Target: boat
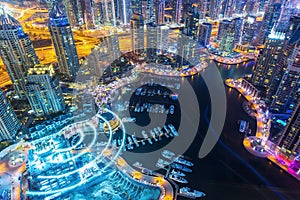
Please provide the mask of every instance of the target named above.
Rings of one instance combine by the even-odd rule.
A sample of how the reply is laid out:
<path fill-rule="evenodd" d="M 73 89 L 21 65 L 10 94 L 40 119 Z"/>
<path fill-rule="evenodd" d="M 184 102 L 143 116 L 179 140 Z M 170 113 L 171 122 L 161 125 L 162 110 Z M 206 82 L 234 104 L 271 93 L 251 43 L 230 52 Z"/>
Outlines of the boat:
<path fill-rule="evenodd" d="M 167 133 L 169 133 L 170 132 L 166 125 L 164 125 L 164 128 Z"/>
<path fill-rule="evenodd" d="M 138 162 L 136 162 L 132 165 L 135 167 L 139 167 L 138 168 L 142 167 L 142 163 Z"/>
<path fill-rule="evenodd" d="M 177 163 L 172 163 L 171 166 L 173 168 L 181 170 L 187 172 L 192 172 L 192 170 L 184 166 Z"/>
<path fill-rule="evenodd" d="M 132 135 L 133 142 L 135 143 L 136 147 L 139 147 L 138 140 L 137 140 L 135 135 L 136 134 Z"/>
<path fill-rule="evenodd" d="M 178 136 L 179 135 L 177 131 L 173 125 L 171 124 L 168 125 L 168 126 L 170 129 L 174 136 Z"/>
<path fill-rule="evenodd" d="M 183 177 L 172 174 L 171 175 L 170 173 L 169 178 L 177 182 L 182 183 L 188 183 L 188 181 L 184 178 Z"/>
<path fill-rule="evenodd" d="M 125 122 L 123 123 L 128 122 L 136 122 L 136 118 L 124 117 L 123 119 L 122 117 L 122 122 Z"/>
<path fill-rule="evenodd" d="M 170 173 L 178 176 L 185 176 L 185 174 L 184 173 L 179 171 L 180 170 L 177 171 L 173 169 L 172 170 Z"/>
<path fill-rule="evenodd" d="M 161 164 L 163 163 L 158 163 L 157 161 L 156 166 L 156 167 L 161 168 L 165 168 L 165 165 Z"/>
<path fill-rule="evenodd" d="M 176 162 L 180 164 L 182 164 L 187 166 L 191 166 L 195 165 L 191 162 L 184 159 L 180 157 L 177 158 L 173 161 Z"/>
<path fill-rule="evenodd" d="M 149 138 L 148 137 L 147 133 L 143 130 L 142 133 L 141 133 L 144 138 L 145 139 Z"/>
<path fill-rule="evenodd" d="M 241 120 L 240 123 L 239 131 L 242 133 L 244 133 L 246 129 L 247 122 L 245 120 Z"/>
<path fill-rule="evenodd" d="M 169 165 L 170 163 L 162 159 L 160 159 L 159 158 L 158 163 L 162 163 L 164 165 Z"/>
<path fill-rule="evenodd" d="M 150 134 L 155 141 L 158 141 L 154 132 L 153 132 L 151 129 Z"/>
<path fill-rule="evenodd" d="M 163 150 L 162 152 L 162 156 L 166 158 L 171 159 L 175 156 L 175 153 L 172 152 L 168 150 Z"/>
<path fill-rule="evenodd" d="M 179 189 L 179 193 L 182 197 L 183 196 L 195 199 L 196 198 L 198 198 L 206 196 L 206 194 L 200 191 L 194 190 L 193 191 L 188 187 L 183 187 Z"/>

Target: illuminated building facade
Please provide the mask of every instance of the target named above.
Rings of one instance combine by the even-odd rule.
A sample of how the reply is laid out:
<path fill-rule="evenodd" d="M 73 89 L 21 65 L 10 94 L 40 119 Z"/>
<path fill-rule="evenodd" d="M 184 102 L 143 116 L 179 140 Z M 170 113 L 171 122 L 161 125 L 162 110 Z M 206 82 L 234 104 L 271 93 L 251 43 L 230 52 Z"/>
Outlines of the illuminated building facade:
<path fill-rule="evenodd" d="M 14 137 L 18 132 L 21 127 L 21 126 L 13 109 L 11 105 L 6 98 L 1 89 L 0 90 L 0 141 L 7 140 L 12 140 Z"/>
<path fill-rule="evenodd" d="M 63 3 L 66 9 L 66 13 L 68 14 L 68 18 L 72 27 L 79 27 L 83 25 L 84 24 L 83 19 L 82 13 L 81 0 L 63 0 Z"/>
<path fill-rule="evenodd" d="M 174 0 L 172 3 L 172 19 L 173 23 L 180 24 L 182 16 L 182 0 Z"/>
<path fill-rule="evenodd" d="M 265 88 L 269 87 L 274 74 L 275 74 L 276 68 L 281 58 L 283 46 L 284 44 L 284 35 L 273 35 L 269 35 L 269 36 L 266 40 L 264 49 L 261 50 L 252 76 L 252 83 L 257 86 Z"/>
<path fill-rule="evenodd" d="M 219 18 L 219 14 L 220 10 L 221 0 L 210 0 L 210 4 L 209 15 L 213 20 L 215 20 Z"/>
<path fill-rule="evenodd" d="M 212 24 L 210 23 L 201 23 L 199 29 L 199 41 L 200 45 L 204 46 L 205 48 L 208 44 L 209 45 L 212 29 Z"/>
<path fill-rule="evenodd" d="M 224 20 L 220 21 L 218 29 L 218 33 L 217 38 L 219 41 L 222 37 L 224 32 L 227 32 L 231 27 L 231 21 L 227 20 Z"/>
<path fill-rule="evenodd" d="M 155 22 L 157 25 L 161 25 L 165 23 L 165 18 L 164 20 L 165 12 L 165 2 L 166 4 L 165 0 L 160 0 L 162 1 L 156 1 L 154 2 L 155 6 L 155 11 L 154 9 L 155 15 Z"/>
<path fill-rule="evenodd" d="M 266 38 L 271 32 L 271 31 L 278 21 L 280 16 L 281 10 L 281 4 L 277 3 L 279 4 L 273 4 L 268 6 L 265 12 L 262 22 L 259 32 L 258 43 L 264 44 Z"/>
<path fill-rule="evenodd" d="M 66 14 L 63 6 L 57 4 L 52 7 L 49 13 L 50 22 L 49 23 L 49 29 L 51 36 L 52 41 L 54 46 L 58 62 L 59 70 L 65 77 L 68 80 L 74 80 L 76 76 L 76 72 L 78 71 L 79 67 L 79 62 L 75 44 L 74 39 L 72 33 L 71 27 Z"/>
<path fill-rule="evenodd" d="M 157 30 L 158 31 L 157 36 L 157 45 L 158 53 L 166 53 L 168 49 L 169 44 L 168 46 L 169 31 L 169 27 L 164 25 L 159 25 Z"/>
<path fill-rule="evenodd" d="M 205 19 L 208 6 L 208 1 L 206 0 L 201 0 L 203 1 L 199 1 L 198 9 L 199 11 L 199 15 L 200 13 L 199 19 L 201 20 Z"/>
<path fill-rule="evenodd" d="M 94 1 L 93 4 L 93 12 L 95 16 L 95 18 L 94 16 L 95 24 L 100 25 L 100 24 L 111 25 L 116 26 L 117 24 L 116 12 L 116 8 L 113 0 L 109 0 L 111 1 Z"/>
<path fill-rule="evenodd" d="M 115 33 L 109 33 L 111 34 L 104 37 L 100 38 L 100 45 L 103 49 L 107 50 L 106 51 L 109 55 L 109 60 L 107 60 L 111 63 L 113 62 L 121 56 L 121 53 L 119 43 L 118 35 Z"/>
<path fill-rule="evenodd" d="M 154 4 L 154 0 L 142 0 L 142 13 L 144 21 L 145 24 L 155 22 Z"/>
<path fill-rule="evenodd" d="M 158 41 L 157 37 L 158 33 L 158 29 L 156 25 L 153 23 L 148 23 L 147 26 L 147 59 L 155 61 L 156 60 L 157 52 L 157 47 Z"/>
<path fill-rule="evenodd" d="M 140 55 L 143 54 L 144 50 L 144 23 L 143 16 L 140 14 L 134 13 L 130 21 L 131 39 L 132 52 L 136 55 Z"/>
<path fill-rule="evenodd" d="M 142 14 L 142 0 L 130 0 L 131 4 L 131 6 L 132 16 L 134 13 L 141 14 Z"/>
<path fill-rule="evenodd" d="M 222 56 L 229 56 L 233 53 L 234 45 L 234 35 L 233 30 L 229 30 L 229 31 L 224 32 L 221 39 L 219 43 L 219 51 L 220 51 Z"/>
<path fill-rule="evenodd" d="M 0 15 L 0 55 L 12 82 L 16 92 L 20 98 L 25 98 L 26 73 L 28 68 L 34 65 L 40 63 L 36 55 L 34 48 L 30 39 L 28 35 L 23 31 L 22 27 L 18 21 L 11 16 L 5 13 Z"/>
<path fill-rule="evenodd" d="M 241 18 L 234 18 L 232 21 L 232 25 L 234 29 L 234 41 L 235 43 L 239 43 L 241 38 L 242 33 L 241 29 L 242 31 L 243 23 L 243 19 Z"/>
<path fill-rule="evenodd" d="M 299 18 L 295 17 L 290 22 L 289 30 L 286 34 L 285 47 L 282 58 L 276 71 L 270 88 L 267 92 L 267 100 L 271 107 L 279 111 L 283 112 L 290 109 L 293 110 L 297 104 L 300 98 L 300 93 L 299 89 L 300 85 L 300 33 Z"/>
<path fill-rule="evenodd" d="M 48 115 L 62 111 L 65 109 L 65 105 L 61 89 L 59 85 L 59 81 L 57 77 L 56 77 L 54 73 L 53 66 L 51 65 L 46 66 L 42 65 L 37 65 L 28 69 L 28 83 L 27 87 L 28 99 L 31 106 L 36 116 L 43 116 Z"/>
<path fill-rule="evenodd" d="M 94 15 L 93 9 L 92 9 L 94 5 L 93 6 L 93 1 L 91 0 L 81 0 L 82 16 L 84 23 L 85 28 L 87 29 L 91 29 L 95 28 L 95 24 Z"/>
<path fill-rule="evenodd" d="M 194 39 L 196 39 L 198 35 L 199 23 L 199 18 L 200 16 L 197 7 L 193 5 L 190 9 L 190 10 L 187 14 L 186 18 L 185 19 L 185 34 L 192 36 L 193 36 Z"/>
<path fill-rule="evenodd" d="M 91 69 L 95 76 L 100 77 L 102 77 L 107 72 L 111 72 L 111 64 L 121 56 L 121 53 L 119 43 L 118 35 L 113 33 L 109 33 L 111 34 L 100 38 L 100 42 L 99 45 L 95 46 L 91 53 L 88 57 L 87 61 L 88 61 L 87 65 L 89 66 L 93 66 L 93 69 Z"/>
<path fill-rule="evenodd" d="M 283 133 L 278 143 L 278 148 L 283 155 L 287 156 L 290 161 L 294 160 L 294 158 L 300 154 L 300 104 L 299 102 Z"/>
<path fill-rule="evenodd" d="M 257 17 L 248 15 L 244 21 L 243 27 L 242 34 L 241 38 L 240 43 L 244 45 L 251 45 L 257 36 L 257 32 L 256 34 L 257 28 L 258 26 L 257 25 L 256 18 Z"/>

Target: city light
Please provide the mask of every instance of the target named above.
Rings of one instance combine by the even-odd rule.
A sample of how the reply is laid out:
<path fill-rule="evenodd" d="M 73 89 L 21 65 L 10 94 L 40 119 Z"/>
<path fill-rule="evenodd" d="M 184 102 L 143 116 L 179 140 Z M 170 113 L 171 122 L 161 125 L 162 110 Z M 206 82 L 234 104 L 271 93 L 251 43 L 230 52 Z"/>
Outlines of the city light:
<path fill-rule="evenodd" d="M 187 198 L 200 199 L 206 196 L 210 199 L 299 199 L 300 175 L 300 27 L 300 4 L 299 0 L 287 1 L 246 0 L 242 1 L 197 0 L 193 1 L 177 0 L 88 0 L 22 1 L 0 1 L 0 199 L 106 199 L 159 200 Z M 208 151 L 205 156 L 200 156 L 203 148 Z"/>

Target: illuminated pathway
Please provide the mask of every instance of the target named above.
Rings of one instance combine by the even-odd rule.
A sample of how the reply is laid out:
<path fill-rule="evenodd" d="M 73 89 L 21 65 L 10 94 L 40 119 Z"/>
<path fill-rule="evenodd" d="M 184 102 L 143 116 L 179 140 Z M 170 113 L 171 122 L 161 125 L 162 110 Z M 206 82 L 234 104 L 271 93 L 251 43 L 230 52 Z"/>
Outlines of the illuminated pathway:
<path fill-rule="evenodd" d="M 157 67 L 151 66 L 151 67 L 147 65 L 144 63 L 142 65 L 138 64 L 131 70 L 131 75 L 124 78 L 119 79 L 110 83 L 109 84 L 104 86 L 99 84 L 95 91 L 92 92 L 92 95 L 95 96 L 95 101 L 98 106 L 100 114 L 103 106 L 107 103 L 107 99 L 111 99 L 112 93 L 113 93 L 118 89 L 124 86 L 132 83 L 137 81 L 139 76 L 139 73 L 149 73 L 160 76 L 181 77 L 183 77 L 192 76 L 197 74 L 204 70 L 208 66 L 207 62 L 203 61 L 200 62 L 200 63 L 193 67 L 185 71 L 179 71 L 171 69 L 167 69 L 163 71 L 161 71 L 159 67 L 161 65 L 157 65 Z M 106 92 L 109 91 L 111 92 Z"/>
<path fill-rule="evenodd" d="M 133 178 L 138 180 L 143 183 L 151 186 L 153 184 L 161 188 L 162 194 L 160 197 L 160 200 L 172 200 L 173 198 L 174 193 L 172 185 L 162 176 L 150 176 L 142 173 L 134 169 L 129 165 L 127 163 L 124 159 L 120 157 L 116 162 L 116 166 L 122 171 L 123 171 L 128 174 L 130 174 Z"/>
<path fill-rule="evenodd" d="M 229 87 L 234 88 L 241 94 L 245 97 L 247 101 L 251 103 L 257 112 L 256 116 L 257 126 L 256 136 L 244 137 L 243 144 L 247 151 L 256 156 L 261 157 L 266 157 L 271 161 L 300 181 L 300 174 L 297 174 L 289 168 L 291 163 L 285 159 L 277 155 L 275 151 L 269 148 L 274 144 L 268 140 L 269 134 L 270 134 L 271 120 L 268 120 L 268 114 L 264 113 L 260 107 L 266 107 L 264 103 L 260 99 L 258 96 L 258 91 L 252 84 L 241 78 L 236 80 L 230 79 L 226 79 L 225 84 Z M 285 164 L 282 164 L 281 161 L 285 161 Z"/>

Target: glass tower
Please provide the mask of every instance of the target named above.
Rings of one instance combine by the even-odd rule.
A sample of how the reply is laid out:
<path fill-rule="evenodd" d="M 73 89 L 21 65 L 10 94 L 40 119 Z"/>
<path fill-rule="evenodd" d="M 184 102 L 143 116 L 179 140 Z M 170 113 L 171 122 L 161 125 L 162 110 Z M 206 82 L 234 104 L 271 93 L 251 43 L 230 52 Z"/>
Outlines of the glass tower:
<path fill-rule="evenodd" d="M 5 13 L 0 15 L 0 55 L 6 68 L 12 82 L 17 93 L 20 98 L 25 98 L 26 73 L 28 68 L 34 65 L 39 63 L 38 57 L 36 55 L 34 48 L 30 39 L 28 35 L 23 31 L 22 27 L 18 21 L 11 16 Z"/>
<path fill-rule="evenodd" d="M 42 65 L 37 65 L 28 69 L 28 83 L 27 87 L 28 99 L 31 106 L 36 116 L 43 116 L 48 115 L 59 112 L 64 110 L 65 105 L 61 89 L 59 85 L 58 79 L 54 73 L 53 66 L 51 65 L 46 66 Z"/>
<path fill-rule="evenodd" d="M 5 140 L 10 140 L 14 138 L 21 126 L 13 109 L 11 105 L 6 98 L 1 89 L 0 90 L 0 141 Z"/>
<path fill-rule="evenodd" d="M 49 13 L 50 20 L 49 25 L 49 29 L 56 54 L 58 62 L 59 71 L 64 75 L 67 80 L 74 80 L 77 72 L 79 68 L 79 63 L 78 56 L 70 24 L 67 16 L 65 12 L 63 4 L 55 4 L 52 8 Z"/>

